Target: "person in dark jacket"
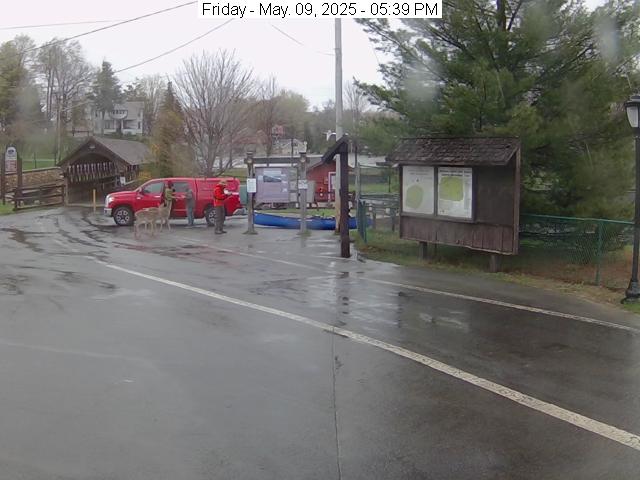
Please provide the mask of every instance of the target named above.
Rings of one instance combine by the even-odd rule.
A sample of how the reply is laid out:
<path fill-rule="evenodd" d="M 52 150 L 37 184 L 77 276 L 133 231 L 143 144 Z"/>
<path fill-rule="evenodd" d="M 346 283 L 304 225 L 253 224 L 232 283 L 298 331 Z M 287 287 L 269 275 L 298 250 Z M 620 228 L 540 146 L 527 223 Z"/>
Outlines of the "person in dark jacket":
<path fill-rule="evenodd" d="M 188 185 L 185 195 L 185 200 L 187 212 L 188 226 L 193 227 L 194 225 L 194 213 L 196 202 L 195 195 L 191 187 Z"/>
<path fill-rule="evenodd" d="M 226 213 L 225 210 L 225 202 L 229 195 L 226 192 L 226 188 L 227 184 L 226 181 L 222 180 L 214 187 L 214 205 L 216 217 L 215 222 L 215 234 L 222 234 L 227 232 L 223 230 Z"/>

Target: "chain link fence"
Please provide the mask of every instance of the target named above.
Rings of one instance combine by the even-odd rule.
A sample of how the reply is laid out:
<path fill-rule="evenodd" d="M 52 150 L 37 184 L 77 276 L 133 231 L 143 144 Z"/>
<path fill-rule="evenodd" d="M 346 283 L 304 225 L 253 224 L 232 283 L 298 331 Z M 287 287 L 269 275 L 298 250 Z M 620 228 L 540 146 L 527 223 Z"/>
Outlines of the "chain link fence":
<path fill-rule="evenodd" d="M 628 222 L 602 219 L 580 218 L 540 215 L 522 215 L 520 229 L 520 250 L 523 257 L 537 260 L 530 268 L 535 273 L 544 273 L 550 268 L 554 269 L 553 275 L 565 280 L 576 280 L 614 288 L 624 288 L 630 275 L 631 265 L 631 247 L 633 235 L 633 222 Z"/>
<path fill-rule="evenodd" d="M 633 230 L 633 222 L 597 219 L 524 214 L 520 220 L 520 255 L 503 257 L 502 271 L 527 274 L 577 283 L 601 285 L 613 289 L 626 289 L 631 271 L 631 262 Z M 418 256 L 417 242 L 402 241 L 399 237 L 399 197 L 397 193 L 375 194 L 362 193 L 357 206 L 358 232 L 361 239 L 367 246 L 377 250 L 388 250 Z M 437 246 L 436 259 L 457 265 L 476 266 L 482 268 L 486 265 L 486 257 L 483 253 L 457 247 Z"/>

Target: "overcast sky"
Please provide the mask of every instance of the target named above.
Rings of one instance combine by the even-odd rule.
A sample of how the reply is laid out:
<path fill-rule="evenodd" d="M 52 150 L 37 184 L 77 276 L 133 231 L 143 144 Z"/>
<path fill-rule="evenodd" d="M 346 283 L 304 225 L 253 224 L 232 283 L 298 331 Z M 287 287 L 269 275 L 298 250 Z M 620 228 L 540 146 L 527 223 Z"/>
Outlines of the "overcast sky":
<path fill-rule="evenodd" d="M 153 62 L 121 74 L 120 78 L 125 83 L 146 74 L 172 75 L 185 58 L 196 52 L 221 49 L 235 50 L 237 57 L 258 76 L 264 78 L 274 74 L 281 85 L 304 94 L 314 106 L 334 97 L 334 59 L 332 55 L 334 44 L 333 20 L 253 20 L 243 19 L 234 21 L 208 36 L 185 48 Z M 80 39 L 89 60 L 97 65 L 105 58 L 117 69 L 125 68 L 164 52 L 201 34 L 223 22 L 218 20 L 202 20 L 197 18 L 195 5 L 87 36 Z M 0 27 L 92 20 L 122 20 L 183 3 L 184 0 L 30 0 L 11 2 L 11 8 L 3 8 Z M 364 81 L 380 81 L 376 55 L 367 37 L 353 20 L 345 19 L 343 23 L 343 63 L 345 80 L 355 77 Z M 69 37 L 103 25 L 80 25 L 16 30 L 0 30 L 0 42 L 9 40 L 19 33 L 29 34 L 39 45 L 55 37 Z M 305 45 L 299 45 L 278 31 L 275 26 Z M 589 6 L 600 5 L 604 0 L 586 0 Z"/>

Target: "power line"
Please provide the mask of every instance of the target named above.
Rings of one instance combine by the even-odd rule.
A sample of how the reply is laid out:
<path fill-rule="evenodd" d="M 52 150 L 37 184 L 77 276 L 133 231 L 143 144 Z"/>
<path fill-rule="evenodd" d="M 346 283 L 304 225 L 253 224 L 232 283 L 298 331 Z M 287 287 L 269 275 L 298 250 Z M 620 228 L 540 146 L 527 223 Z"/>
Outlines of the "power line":
<path fill-rule="evenodd" d="M 217 30 L 222 28 L 233 21 L 233 18 L 217 26 L 202 34 L 180 45 L 151 58 L 135 64 L 115 71 L 114 73 L 119 73 L 138 67 L 156 60 L 170 54 L 187 46 L 207 36 Z"/>
<path fill-rule="evenodd" d="M 27 49 L 12 56 L 9 58 L 16 58 L 21 57 L 28 53 L 45 48 L 65 43 L 65 42 L 95 33 L 113 28 L 157 15 L 182 8 L 186 6 L 197 4 L 196 0 L 191 1 L 139 16 L 115 23 L 114 24 L 99 28 L 73 36 L 57 40 Z M 6 80 L 6 76 L 0 73 L 0 77 Z"/>
<path fill-rule="evenodd" d="M 190 1 L 175 6 L 156 11 L 122 21 L 103 27 L 91 30 L 77 35 L 54 41 L 22 51 L 16 56 L 21 56 L 28 53 L 47 47 L 53 46 L 64 43 L 68 41 L 83 37 L 92 34 L 103 31 L 123 25 L 164 13 L 182 8 L 186 6 L 197 4 L 197 1 Z"/>
<path fill-rule="evenodd" d="M 63 22 L 59 23 L 39 24 L 30 25 L 12 26 L 0 27 L 0 31 L 26 29 L 51 27 L 81 25 L 90 24 L 110 23 L 119 22 L 122 20 L 94 20 L 92 21 Z"/>
<path fill-rule="evenodd" d="M 192 39 L 165 52 L 143 61 L 115 71 L 116 74 L 133 69 L 156 60 L 170 54 L 191 44 L 222 28 L 232 22 L 233 18 Z M 74 104 L 60 110 L 61 114 L 85 105 L 91 104 L 94 100 L 85 100 L 85 101 Z M 41 122 L 39 121 L 30 121 L 25 124 L 33 124 Z"/>
<path fill-rule="evenodd" d="M 273 28 L 284 36 L 291 40 L 302 47 L 310 49 L 316 53 L 319 54 L 327 56 L 334 56 L 334 54 L 315 50 L 297 39 L 279 28 L 272 24 L 270 24 L 272 28 Z"/>

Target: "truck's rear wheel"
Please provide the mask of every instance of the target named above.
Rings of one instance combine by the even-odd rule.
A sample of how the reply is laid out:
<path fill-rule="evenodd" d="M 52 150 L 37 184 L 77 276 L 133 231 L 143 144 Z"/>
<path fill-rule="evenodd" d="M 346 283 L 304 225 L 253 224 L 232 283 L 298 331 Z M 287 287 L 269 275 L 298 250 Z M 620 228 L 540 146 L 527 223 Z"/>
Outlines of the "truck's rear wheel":
<path fill-rule="evenodd" d="M 215 226 L 215 208 L 212 206 L 208 206 L 205 210 L 205 219 L 208 226 Z"/>
<path fill-rule="evenodd" d="M 113 213 L 113 218 L 115 222 L 118 226 L 130 226 L 134 224 L 134 217 L 133 212 L 131 208 L 126 206 L 120 206 L 115 209 Z"/>

